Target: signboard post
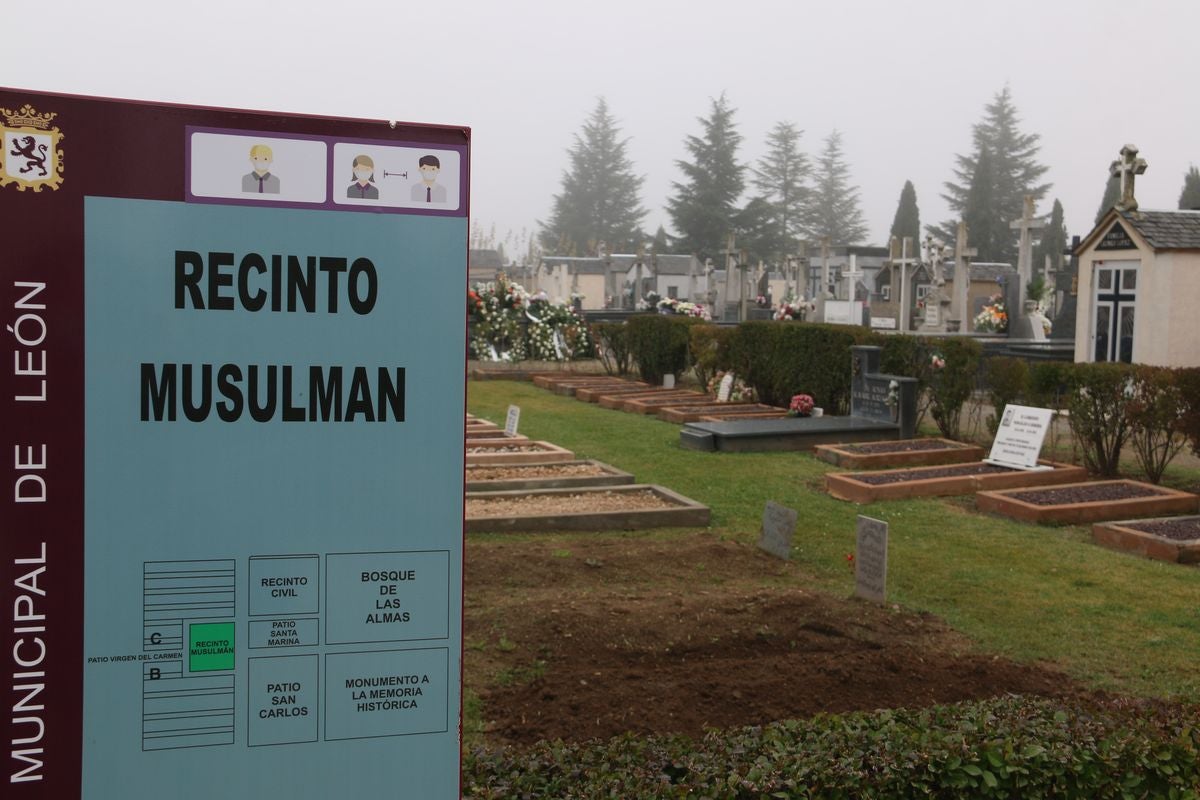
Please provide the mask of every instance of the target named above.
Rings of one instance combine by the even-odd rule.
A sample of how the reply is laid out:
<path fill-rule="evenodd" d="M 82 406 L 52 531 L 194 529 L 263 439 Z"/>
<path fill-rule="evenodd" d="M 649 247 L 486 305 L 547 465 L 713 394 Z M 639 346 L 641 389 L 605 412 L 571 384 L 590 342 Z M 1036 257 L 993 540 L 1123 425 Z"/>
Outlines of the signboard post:
<path fill-rule="evenodd" d="M 8 233 L 0 269 L 0 300 L 13 323 L 14 368 L 3 370 L 3 451 L 15 455 L 0 541 L 5 673 L 13 676 L 13 709 L 4 722 L 6 798 L 118 798 L 136 790 L 191 799 L 332 796 L 458 798 L 461 681 L 463 412 L 464 327 L 434 305 L 412 305 L 410 297 L 450 297 L 465 284 L 470 134 L 466 129 L 132 103 L 0 89 L 0 211 Z"/>

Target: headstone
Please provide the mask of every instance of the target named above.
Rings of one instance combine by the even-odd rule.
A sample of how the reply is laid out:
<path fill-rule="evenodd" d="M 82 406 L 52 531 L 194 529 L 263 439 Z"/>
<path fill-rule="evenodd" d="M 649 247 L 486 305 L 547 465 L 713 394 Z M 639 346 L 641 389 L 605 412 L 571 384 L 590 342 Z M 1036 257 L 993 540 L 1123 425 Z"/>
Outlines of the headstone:
<path fill-rule="evenodd" d="M 945 296 L 943 264 L 946 254 L 945 244 L 931 236 L 927 236 L 925 244 L 926 258 L 933 286 L 924 299 L 924 306 L 920 330 L 924 332 L 940 332 L 944 330 L 945 316 L 942 312 L 942 305 L 949 305 L 949 299 Z"/>
<path fill-rule="evenodd" d="M 855 594 L 870 601 L 882 604 L 886 602 L 886 589 L 888 546 L 888 522 L 859 515 L 857 519 L 855 564 Z"/>
<path fill-rule="evenodd" d="M 728 402 L 731 395 L 734 379 L 734 374 L 731 372 L 725 375 L 720 382 L 718 389 L 717 398 L 718 402 Z"/>
<path fill-rule="evenodd" d="M 916 426 L 916 401 L 917 381 L 913 378 L 882 374 L 878 370 L 881 348 L 875 346 L 852 346 L 851 416 L 896 423 L 900 426 L 900 438 L 913 438 Z"/>
<path fill-rule="evenodd" d="M 955 248 L 955 262 L 953 300 L 950 318 L 960 320 L 959 331 L 968 332 L 973 331 L 973 319 L 968 303 L 970 280 L 970 259 L 978 255 L 978 249 L 968 247 L 968 231 L 965 221 L 960 221 L 958 225 Z"/>
<path fill-rule="evenodd" d="M 1053 410 L 1009 404 L 1005 407 L 989 456 L 985 461 L 994 465 L 1030 471 L 1052 469 L 1037 463 L 1050 422 L 1054 414 Z"/>
<path fill-rule="evenodd" d="M 515 405 L 510 405 L 507 410 L 505 429 L 505 434 L 511 437 L 518 435 L 518 430 L 520 415 L 520 407 Z"/>
<path fill-rule="evenodd" d="M 764 508 L 760 537 L 757 544 L 759 548 L 783 560 L 789 560 L 793 537 L 798 520 L 798 512 L 794 509 L 789 508 L 771 501 L 767 501 Z"/>
<path fill-rule="evenodd" d="M 675 375 L 670 373 L 663 375 L 663 379 L 662 384 L 663 388 L 672 389 L 675 387 Z"/>

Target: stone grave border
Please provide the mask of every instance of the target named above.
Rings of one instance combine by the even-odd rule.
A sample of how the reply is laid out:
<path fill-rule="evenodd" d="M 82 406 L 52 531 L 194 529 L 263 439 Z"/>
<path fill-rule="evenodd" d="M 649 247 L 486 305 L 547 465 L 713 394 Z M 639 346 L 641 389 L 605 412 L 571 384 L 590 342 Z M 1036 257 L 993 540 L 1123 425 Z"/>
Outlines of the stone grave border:
<path fill-rule="evenodd" d="M 635 482 L 634 475 L 602 462 L 590 460 L 581 460 L 546 462 L 535 462 L 530 464 L 508 465 L 517 468 L 524 466 L 558 466 L 589 465 L 600 468 L 604 474 L 598 475 L 533 478 L 524 479 L 518 478 L 487 480 L 470 480 L 471 467 L 496 465 L 470 465 L 467 469 L 466 492 L 470 494 L 481 492 L 514 491 L 527 491 L 540 489 L 571 488 L 630 485 Z"/>
<path fill-rule="evenodd" d="M 465 532 L 529 532 L 627 530 L 657 527 L 707 527 L 712 514 L 708 507 L 662 486 L 647 484 L 632 484 L 627 486 L 472 493 L 472 499 L 499 498 L 516 498 L 533 496 L 585 494 L 595 492 L 631 493 L 649 490 L 662 499 L 672 503 L 676 507 L 612 512 L 571 512 L 552 515 L 518 515 L 487 517 L 466 517 Z"/>
<path fill-rule="evenodd" d="M 519 434 L 515 436 L 508 436 L 503 429 L 496 429 L 474 430 L 469 426 L 466 433 L 467 446 L 475 446 L 475 443 L 485 441 L 502 440 L 509 444 L 524 444 L 530 441 L 528 437 Z"/>
<path fill-rule="evenodd" d="M 521 452 L 465 453 L 465 464 L 470 465 L 514 465 L 543 462 L 547 463 L 575 460 L 575 453 L 545 441 L 532 441 L 518 446 L 531 449 Z M 480 440 L 467 446 L 499 449 L 512 443 L 505 440 Z"/>
<path fill-rule="evenodd" d="M 1154 492 L 1154 496 L 1053 505 L 1037 505 L 1016 499 L 1009 494 L 1032 490 L 1028 487 L 1001 491 L 984 491 L 976 494 L 976 506 L 978 510 L 1003 515 L 1026 522 L 1080 524 L 1165 515 L 1191 514 L 1200 509 L 1200 496 L 1168 488 L 1130 480 L 1112 480 L 1058 485 L 1050 489 L 1064 489 L 1080 485 L 1115 484 L 1135 485 Z"/>
<path fill-rule="evenodd" d="M 649 399 L 659 397 L 663 397 L 685 401 L 692 393 L 679 390 L 659 387 L 636 392 L 622 392 L 610 394 L 600 395 L 596 402 L 600 407 L 619 411 L 625 403 L 631 400 Z"/>
<path fill-rule="evenodd" d="M 978 461 L 983 460 L 985 448 L 938 437 L 923 437 L 915 440 L 893 440 L 859 443 L 863 445 L 898 445 L 907 441 L 933 441 L 945 443 L 945 447 L 937 449 L 915 450 L 898 450 L 889 452 L 869 453 L 853 452 L 841 444 L 821 445 L 814 448 L 814 455 L 821 460 L 843 469 L 858 470 L 945 465 Z"/>
<path fill-rule="evenodd" d="M 697 402 L 707 401 L 707 395 L 691 392 L 686 395 L 675 397 L 664 396 L 645 398 L 632 398 L 624 400 L 619 406 L 620 410 L 631 413 L 646 414 L 656 414 L 661 408 L 687 404 Z"/>
<path fill-rule="evenodd" d="M 611 386 L 606 386 L 583 387 L 576 389 L 574 396 L 577 400 L 592 403 L 598 403 L 603 397 L 625 394 L 642 393 L 656 389 L 649 384 L 637 382 L 630 382 Z"/>
<path fill-rule="evenodd" d="M 1015 488 L 1025 489 L 1079 482 L 1087 477 L 1087 471 L 1080 466 L 1043 460 L 1039 463 L 1052 469 L 1033 471 L 1014 470 L 1007 473 L 999 473 L 923 478 L 886 484 L 871 484 L 856 480 L 855 475 L 864 473 L 828 473 L 825 477 L 826 491 L 835 498 L 861 504 L 879 501 L 922 497 L 953 496 L 971 494 L 981 491 Z M 899 472 L 935 471 L 955 464 L 873 471 L 866 474 L 877 475 Z"/>
<path fill-rule="evenodd" d="M 1176 519 L 1180 517 L 1158 517 L 1095 523 L 1092 529 L 1092 538 L 1096 544 L 1112 549 L 1172 563 L 1187 564 L 1200 564 L 1200 538 L 1191 540 L 1176 540 L 1138 529 L 1135 525 Z M 1184 519 L 1200 519 L 1194 515 Z"/>

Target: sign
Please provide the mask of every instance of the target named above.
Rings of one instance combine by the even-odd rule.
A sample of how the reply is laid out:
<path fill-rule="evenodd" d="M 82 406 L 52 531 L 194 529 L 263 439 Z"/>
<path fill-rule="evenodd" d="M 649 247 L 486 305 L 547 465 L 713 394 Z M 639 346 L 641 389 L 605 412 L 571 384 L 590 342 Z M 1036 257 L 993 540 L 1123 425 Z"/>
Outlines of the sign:
<path fill-rule="evenodd" d="M 734 373 L 728 372 L 722 379 L 719 384 L 717 396 L 718 402 L 729 402 L 734 381 Z"/>
<path fill-rule="evenodd" d="M 467 129 L 110 101 L 0 89 L 4 141 L 0 204 L 6 232 L 0 286 L 14 357 L 0 379 L 0 450 L 16 456 L 11 488 L 5 492 L 0 557 L 7 620 L 0 649 L 13 685 L 3 725 L 5 800 L 127 797 L 131 791 L 186 800 L 408 795 L 442 800 L 459 796 L 462 617 L 462 474 L 465 334 L 461 323 L 409 299 L 455 295 L 466 279 L 469 136 Z"/>
<path fill-rule="evenodd" d="M 860 515 L 857 518 L 855 567 L 855 594 L 860 597 L 881 604 L 886 602 L 888 523 Z"/>
<path fill-rule="evenodd" d="M 511 437 L 517 436 L 520 416 L 520 407 L 515 405 L 508 406 L 505 425 L 505 435 Z"/>
<path fill-rule="evenodd" d="M 1044 470 L 1052 468 L 1037 463 L 1050 422 L 1054 414 L 1053 410 L 1009 404 L 1005 406 L 989 456 L 985 461 L 995 465 L 1024 470 Z"/>
<path fill-rule="evenodd" d="M 793 537 L 798 519 L 798 511 L 767 500 L 764 509 L 760 537 L 757 544 L 759 548 L 783 560 L 789 560 Z"/>
<path fill-rule="evenodd" d="M 828 324 L 862 325 L 863 305 L 862 301 L 853 301 L 831 300 L 827 299 L 824 304 L 824 322 Z"/>
<path fill-rule="evenodd" d="M 876 329 L 897 330 L 897 321 L 895 317 L 877 316 L 872 315 L 870 322 L 871 328 Z"/>
<path fill-rule="evenodd" d="M 1100 251 L 1129 250 L 1136 250 L 1137 246 L 1130 237 L 1119 221 L 1115 221 L 1110 228 L 1096 245 L 1095 250 Z"/>

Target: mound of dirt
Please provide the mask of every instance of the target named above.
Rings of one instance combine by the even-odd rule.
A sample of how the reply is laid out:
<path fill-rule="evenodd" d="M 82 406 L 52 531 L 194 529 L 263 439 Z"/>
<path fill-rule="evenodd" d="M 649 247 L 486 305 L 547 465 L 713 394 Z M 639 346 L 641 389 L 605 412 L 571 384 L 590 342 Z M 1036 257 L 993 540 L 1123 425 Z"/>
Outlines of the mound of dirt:
<path fill-rule="evenodd" d="M 526 745 L 541 739 L 583 740 L 628 732 L 701 734 L 704 728 L 749 725 L 816 714 L 954 702 L 1011 693 L 1060 696 L 1084 693 L 1061 673 L 980 653 L 938 618 L 808 591 L 801 570 L 744 545 L 699 534 L 671 540 L 629 538 L 468 542 L 466 569 L 466 683 L 483 700 L 488 741 Z"/>

